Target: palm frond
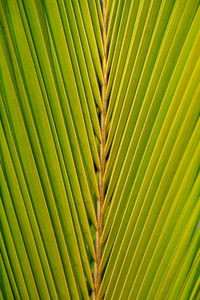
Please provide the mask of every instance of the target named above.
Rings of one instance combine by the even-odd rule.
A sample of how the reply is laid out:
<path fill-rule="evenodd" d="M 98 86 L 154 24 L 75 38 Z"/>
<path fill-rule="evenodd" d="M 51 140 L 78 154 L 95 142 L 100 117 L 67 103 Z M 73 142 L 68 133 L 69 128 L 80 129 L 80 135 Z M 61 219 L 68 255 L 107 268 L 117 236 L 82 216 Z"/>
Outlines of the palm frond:
<path fill-rule="evenodd" d="M 120 299 L 198 299 L 200 291 L 200 226 L 200 18 L 200 0 L 121 0 L 115 1 L 107 0 L 1 0 L 0 5 L 0 204 L 0 299 Z"/>

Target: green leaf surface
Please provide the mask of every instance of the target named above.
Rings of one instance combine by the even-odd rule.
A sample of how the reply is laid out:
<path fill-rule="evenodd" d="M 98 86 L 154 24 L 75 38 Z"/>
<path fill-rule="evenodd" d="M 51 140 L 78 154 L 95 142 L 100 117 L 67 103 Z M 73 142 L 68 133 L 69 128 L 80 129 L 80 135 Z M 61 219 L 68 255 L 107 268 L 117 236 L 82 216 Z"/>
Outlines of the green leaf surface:
<path fill-rule="evenodd" d="M 200 277 L 200 225 L 200 19 L 200 0 L 22 0 L 1 0 L 0 5 L 0 299 L 45 300 L 78 299 L 107 300 L 199 299 Z"/>

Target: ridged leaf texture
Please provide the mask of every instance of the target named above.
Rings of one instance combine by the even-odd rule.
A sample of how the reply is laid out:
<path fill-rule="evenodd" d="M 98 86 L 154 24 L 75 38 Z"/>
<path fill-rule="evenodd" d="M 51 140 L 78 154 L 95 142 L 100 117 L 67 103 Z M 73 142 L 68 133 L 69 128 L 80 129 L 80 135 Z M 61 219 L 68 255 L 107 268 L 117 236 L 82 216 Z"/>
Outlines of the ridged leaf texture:
<path fill-rule="evenodd" d="M 200 299 L 200 0 L 61 0 L 0 0 L 0 258 L 0 299 L 37 300 L 60 299 L 151 300 Z"/>

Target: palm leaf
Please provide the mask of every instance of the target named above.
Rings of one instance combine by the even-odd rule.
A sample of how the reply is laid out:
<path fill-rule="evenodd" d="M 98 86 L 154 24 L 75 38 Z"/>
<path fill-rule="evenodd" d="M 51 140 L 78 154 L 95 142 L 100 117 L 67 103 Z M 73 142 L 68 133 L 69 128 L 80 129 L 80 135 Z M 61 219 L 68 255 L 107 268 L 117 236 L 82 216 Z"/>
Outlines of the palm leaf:
<path fill-rule="evenodd" d="M 0 180 L 0 299 L 173 299 L 199 299 L 200 295 L 200 171 L 200 1 L 194 0 L 120 0 L 116 1 L 82 0 L 1 0 L 0 5 Z"/>

